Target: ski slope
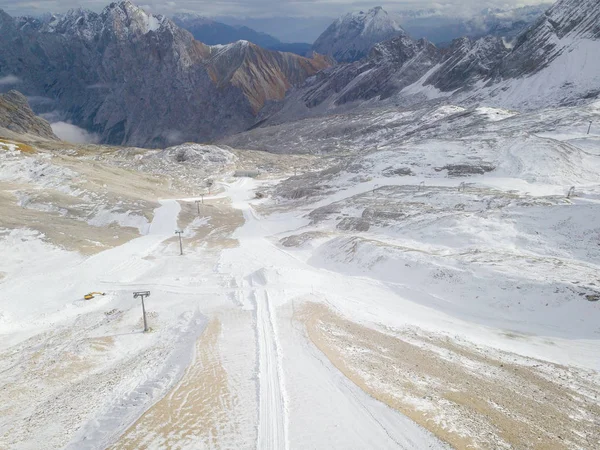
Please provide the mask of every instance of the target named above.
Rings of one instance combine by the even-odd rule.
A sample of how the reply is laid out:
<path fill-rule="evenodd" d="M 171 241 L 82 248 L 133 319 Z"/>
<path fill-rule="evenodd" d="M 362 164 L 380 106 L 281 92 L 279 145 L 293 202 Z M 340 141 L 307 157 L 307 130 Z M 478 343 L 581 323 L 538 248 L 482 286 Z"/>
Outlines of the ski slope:
<path fill-rule="evenodd" d="M 526 448 L 536 443 L 551 448 L 581 448 L 600 439 L 598 432 L 600 377 L 596 290 L 599 150 L 597 136 L 584 134 L 581 118 L 562 110 L 555 130 L 507 134 L 544 118 L 507 115 L 501 120 L 487 109 L 460 120 L 486 120 L 486 126 L 473 133 L 468 122 L 463 136 L 441 139 L 428 128 L 422 140 L 404 143 L 394 138 L 333 167 L 286 178 L 285 170 L 259 180 L 222 177 L 201 205 L 196 205 L 197 185 L 176 199 L 160 200 L 141 236 L 90 256 L 63 249 L 36 231 L 23 228 L 0 230 L 0 383 L 6 401 L 0 404 L 0 448 L 143 449 L 253 448 L 432 449 L 473 446 Z M 150 331 L 143 334 L 140 302 L 131 295 L 137 290 L 152 291 L 146 302 Z M 420 117 L 424 122 L 441 123 L 450 111 L 438 108 Z M 93 290 L 107 293 L 86 302 L 81 297 Z M 175 229 L 184 230 L 182 257 Z M 96 224 L 107 233 L 119 224 Z M 473 168 L 479 172 L 455 175 L 450 172 Z M 576 185 L 574 197 L 566 198 L 571 185 Z M 256 199 L 256 192 L 267 193 L 267 198 Z"/>

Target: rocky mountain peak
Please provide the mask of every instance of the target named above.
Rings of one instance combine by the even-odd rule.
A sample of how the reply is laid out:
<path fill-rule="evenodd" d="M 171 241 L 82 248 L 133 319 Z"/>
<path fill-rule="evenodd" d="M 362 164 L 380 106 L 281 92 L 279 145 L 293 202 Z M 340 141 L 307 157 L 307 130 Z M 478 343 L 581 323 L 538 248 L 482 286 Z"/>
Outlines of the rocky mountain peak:
<path fill-rule="evenodd" d="M 335 21 L 315 42 L 313 48 L 319 53 L 329 55 L 341 62 L 351 62 L 365 57 L 373 46 L 378 43 L 400 35 L 406 35 L 395 16 L 389 14 L 381 7 L 376 7 L 366 12 L 362 11 L 346 14 Z"/>
<path fill-rule="evenodd" d="M 361 35 L 364 36 L 376 35 L 384 33 L 390 33 L 403 32 L 402 28 L 393 16 L 388 14 L 381 6 L 378 6 L 358 16 L 362 20 L 358 21 L 361 26 Z"/>
<path fill-rule="evenodd" d="M 119 3 L 112 3 L 105 8 L 101 14 L 102 20 L 110 26 L 118 34 L 128 34 L 141 35 L 146 34 L 152 31 L 156 32 L 169 21 L 163 15 L 156 15 L 150 14 L 135 5 L 130 0 L 126 0 Z"/>
<path fill-rule="evenodd" d="M 576 104 L 600 98 L 600 74 L 597 56 L 600 51 L 600 0 L 560 0 L 519 36 L 513 48 L 507 45 L 502 37 L 490 35 L 478 39 L 466 37 L 455 39 L 448 48 L 438 48 L 426 41 L 417 41 L 403 34 L 374 45 L 366 58 L 349 64 L 342 64 L 318 74 L 289 96 L 289 100 L 269 120 L 268 124 L 279 123 L 294 118 L 329 114 L 341 110 L 345 111 L 365 105 L 371 108 L 374 99 L 381 101 L 389 99 L 396 104 L 409 105 L 426 101 L 449 101 L 469 105 L 485 102 L 491 105 L 523 110 L 550 106 Z M 356 13 L 353 17 L 364 17 L 367 13 Z M 291 102 L 301 103 L 304 108 L 296 107 Z"/>

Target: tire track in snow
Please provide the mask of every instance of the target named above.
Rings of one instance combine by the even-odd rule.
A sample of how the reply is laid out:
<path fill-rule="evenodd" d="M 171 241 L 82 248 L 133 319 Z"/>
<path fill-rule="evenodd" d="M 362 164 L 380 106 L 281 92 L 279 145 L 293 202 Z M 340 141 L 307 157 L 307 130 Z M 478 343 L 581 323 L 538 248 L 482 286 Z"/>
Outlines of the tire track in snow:
<path fill-rule="evenodd" d="M 259 365 L 259 418 L 257 448 L 261 450 L 268 449 L 279 450 L 288 448 L 287 435 L 286 413 L 283 383 L 279 352 L 276 333 L 274 326 L 274 314 L 270 305 L 267 291 L 256 292 L 256 307 Z"/>
<path fill-rule="evenodd" d="M 247 246 L 252 260 L 258 262 L 258 269 L 245 277 L 252 290 L 248 297 L 256 303 L 256 333 L 258 356 L 259 407 L 258 422 L 257 449 L 262 450 L 288 450 L 287 410 L 285 400 L 281 354 L 278 343 L 277 332 L 275 324 L 275 313 L 271 306 L 267 292 L 268 280 L 265 276 L 265 269 L 261 265 L 260 257 L 264 254 L 265 247 L 270 249 L 269 241 L 263 237 L 269 233 L 261 224 L 261 219 L 249 203 L 250 193 L 253 183 L 246 180 L 240 180 L 230 187 L 229 194 L 233 202 L 233 207 L 242 211 L 246 222 L 242 228 L 233 235 L 240 240 L 241 249 Z"/>

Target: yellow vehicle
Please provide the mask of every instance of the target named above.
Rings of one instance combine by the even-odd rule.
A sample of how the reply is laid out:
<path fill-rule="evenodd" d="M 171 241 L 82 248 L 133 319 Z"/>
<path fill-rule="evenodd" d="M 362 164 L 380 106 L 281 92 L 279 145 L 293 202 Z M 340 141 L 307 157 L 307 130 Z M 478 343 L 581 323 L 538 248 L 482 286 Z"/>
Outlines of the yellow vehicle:
<path fill-rule="evenodd" d="M 84 299 L 86 300 L 90 300 L 94 298 L 97 295 L 102 295 L 102 296 L 106 295 L 105 293 L 101 292 L 92 292 L 85 295 L 84 294 Z"/>

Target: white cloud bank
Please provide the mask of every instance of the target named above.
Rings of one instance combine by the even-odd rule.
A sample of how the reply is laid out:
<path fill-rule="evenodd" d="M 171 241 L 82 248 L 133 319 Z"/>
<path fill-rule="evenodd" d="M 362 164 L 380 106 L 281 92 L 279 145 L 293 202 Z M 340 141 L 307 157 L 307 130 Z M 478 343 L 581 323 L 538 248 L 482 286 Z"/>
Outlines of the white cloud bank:
<path fill-rule="evenodd" d="M 6 75 L 8 76 L 0 77 L 0 86 L 14 85 L 17 84 L 21 83 L 21 79 L 13 75 Z"/>
<path fill-rule="evenodd" d="M 77 144 L 93 144 L 99 142 L 99 136 L 84 129 L 69 123 L 60 121 L 51 124 L 53 132 L 62 140 Z"/>

